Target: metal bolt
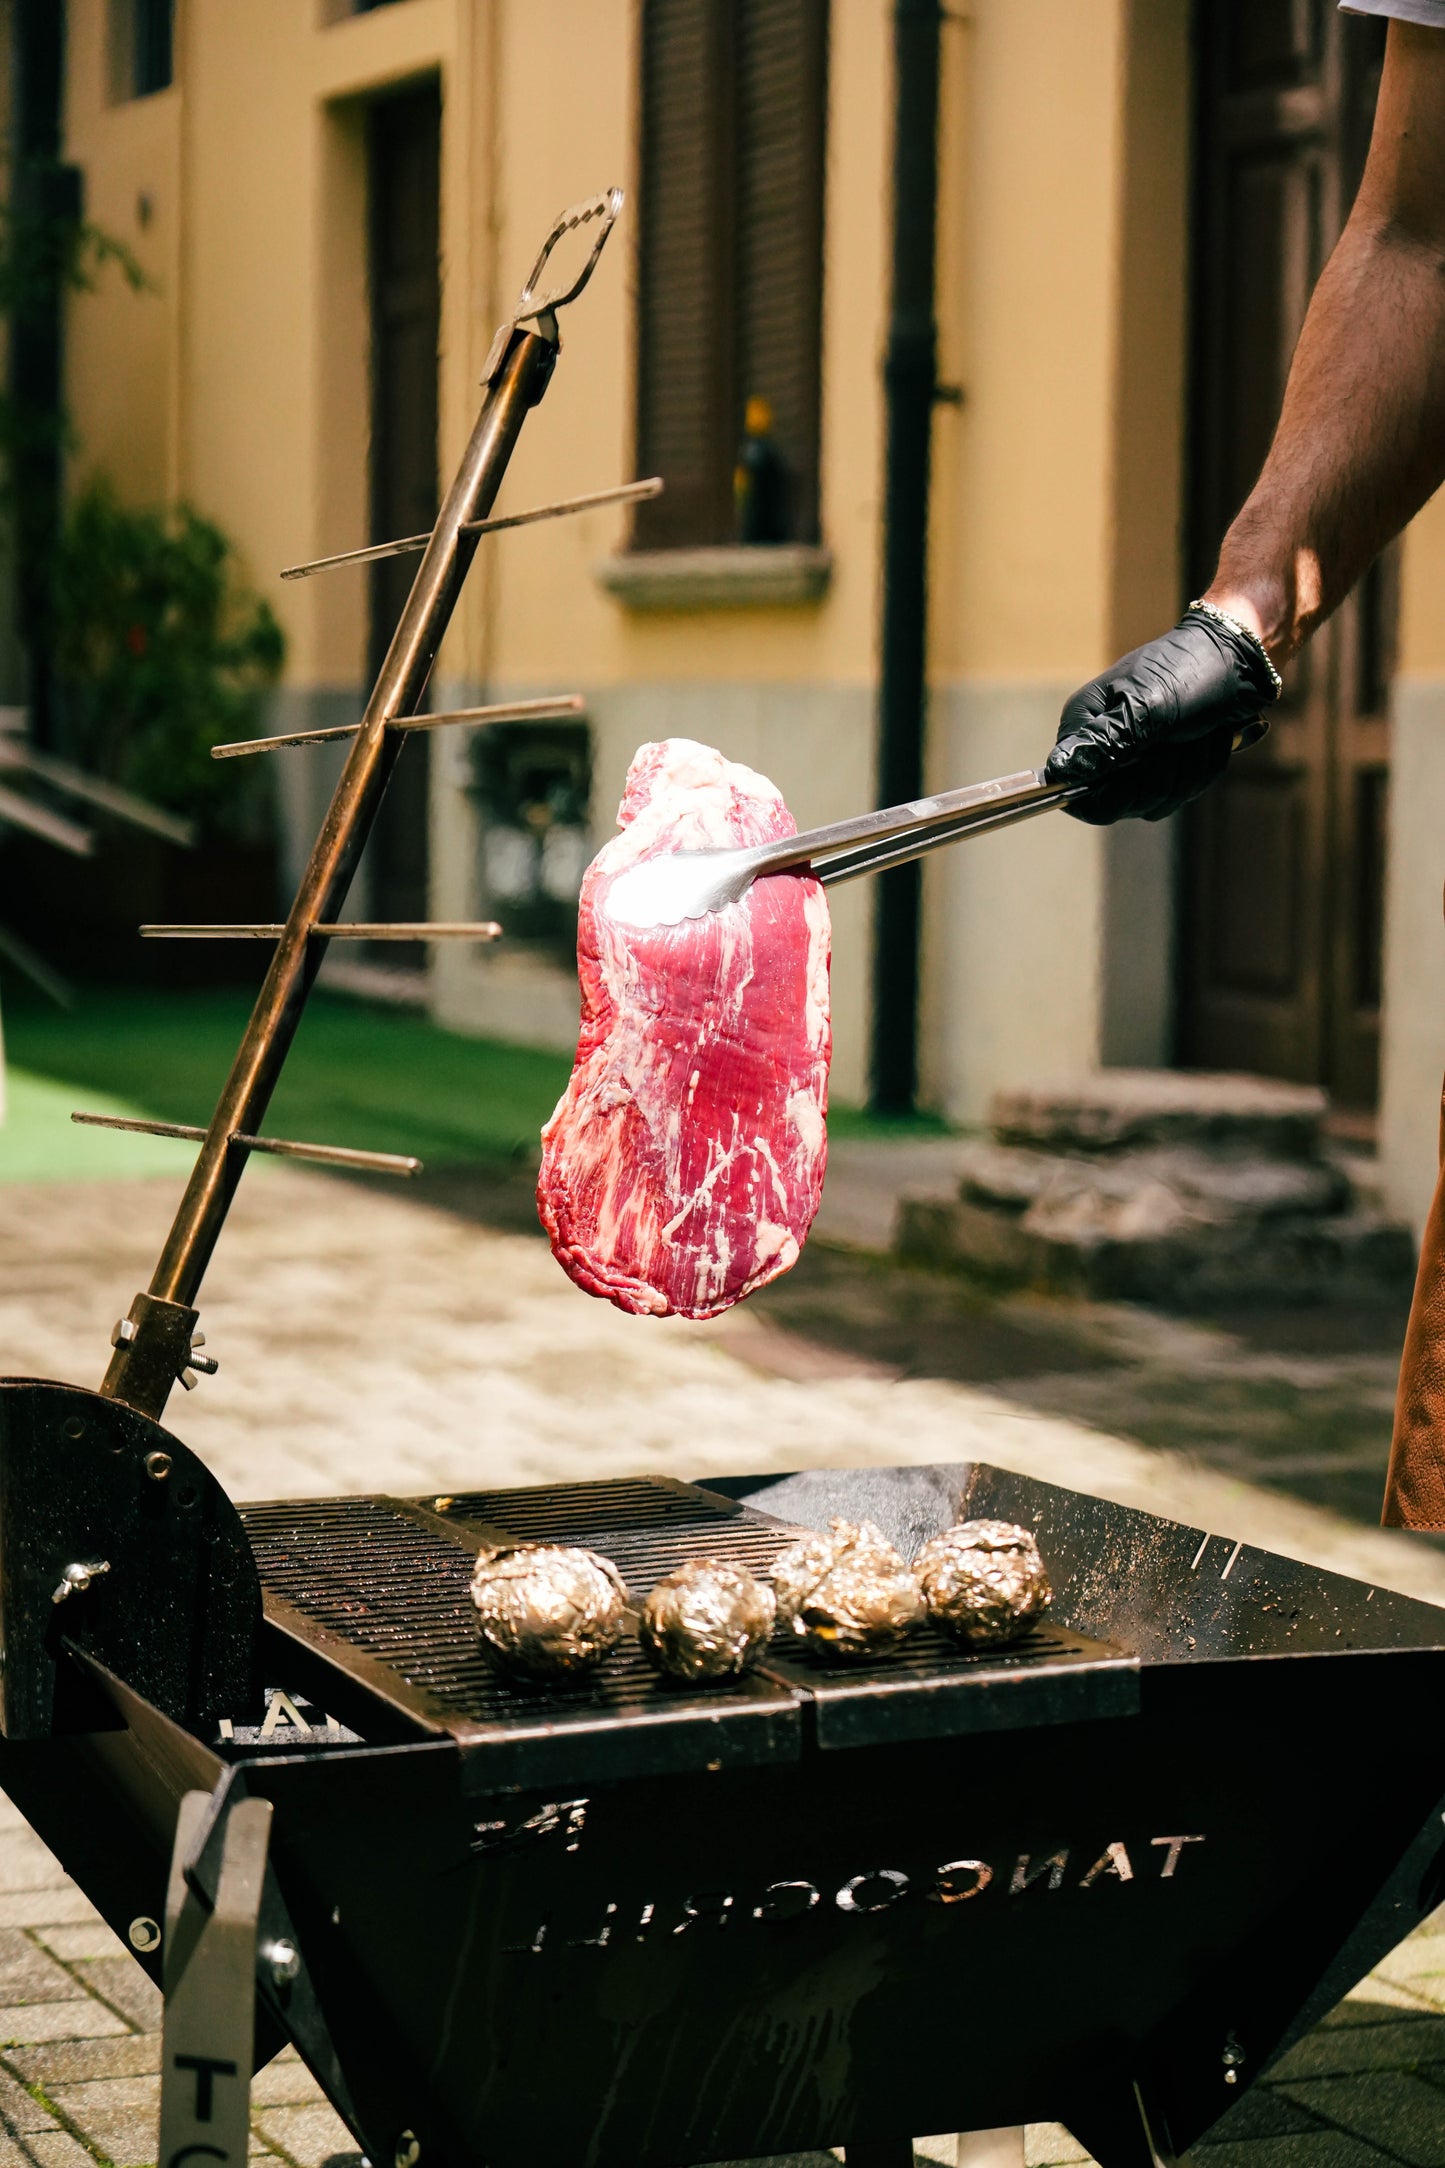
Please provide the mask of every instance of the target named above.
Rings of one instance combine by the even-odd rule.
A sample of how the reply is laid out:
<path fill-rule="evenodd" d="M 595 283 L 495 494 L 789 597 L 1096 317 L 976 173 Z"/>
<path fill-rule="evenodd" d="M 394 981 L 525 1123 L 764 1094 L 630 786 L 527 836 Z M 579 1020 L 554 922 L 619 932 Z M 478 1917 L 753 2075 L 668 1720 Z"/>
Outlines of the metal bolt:
<path fill-rule="evenodd" d="M 397 2138 L 394 2154 L 395 2168 L 414 2168 L 421 2156 L 421 2146 L 415 2134 L 409 2130 L 404 2130 Z"/>
<path fill-rule="evenodd" d="M 83 1437 L 85 1428 L 83 1420 L 77 1416 L 73 1416 L 66 1419 L 62 1427 L 64 1435 L 71 1441 L 77 1441 Z"/>
<path fill-rule="evenodd" d="M 142 1953 L 152 1952 L 160 1945 L 161 1931 L 157 1922 L 149 1916 L 141 1915 L 132 1920 L 128 1929 L 128 1938 L 133 1948 Z"/>
<path fill-rule="evenodd" d="M 274 1985 L 278 1988 L 288 1986 L 298 1978 L 301 1970 L 301 1957 L 294 1944 L 287 1939 L 279 1938 L 262 1945 L 261 1956 L 268 1967 Z"/>
<path fill-rule="evenodd" d="M 1246 2054 L 1232 2033 L 1227 2038 L 1222 2054 L 1223 2070 L 1223 2080 L 1228 2085 L 1236 2085 L 1238 2081 L 1238 2072 L 1246 2060 Z"/>
<path fill-rule="evenodd" d="M 94 1578 L 110 1571 L 109 1561 L 96 1561 L 90 1563 L 72 1562 L 63 1569 L 61 1581 L 52 1594 L 52 1603 L 58 1605 L 76 1594 L 84 1594 L 89 1588 Z"/>
<path fill-rule="evenodd" d="M 111 1335 L 111 1345 L 118 1348 L 127 1347 L 137 1338 L 138 1327 L 133 1319 L 126 1317 L 117 1321 Z"/>
<path fill-rule="evenodd" d="M 173 1467 L 172 1456 L 161 1450 L 153 1450 L 145 1456 L 144 1465 L 147 1474 L 153 1481 L 165 1481 L 169 1476 Z"/>

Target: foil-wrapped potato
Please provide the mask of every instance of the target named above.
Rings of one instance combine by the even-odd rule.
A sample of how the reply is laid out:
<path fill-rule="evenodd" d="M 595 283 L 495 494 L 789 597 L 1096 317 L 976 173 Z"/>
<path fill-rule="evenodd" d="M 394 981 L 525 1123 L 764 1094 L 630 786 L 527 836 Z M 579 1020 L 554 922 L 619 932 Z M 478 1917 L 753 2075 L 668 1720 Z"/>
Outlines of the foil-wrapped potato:
<path fill-rule="evenodd" d="M 827 1533 L 806 1536 L 779 1555 L 772 1568 L 780 1624 L 826 1660 L 863 1663 L 896 1647 L 925 1614 L 917 1582 L 903 1559 L 872 1522 L 853 1524 L 834 1517 Z"/>
<path fill-rule="evenodd" d="M 954 1636 L 978 1647 L 1002 1646 L 1022 1636 L 1053 1600 L 1049 1580 L 1033 1533 L 1025 1527 L 996 1520 L 982 1519 L 957 1524 L 927 1542 L 915 1557 L 914 1568 L 930 1617 Z"/>
<path fill-rule="evenodd" d="M 686 1563 L 661 1579 L 650 1591 L 642 1610 L 637 1637 L 647 1658 L 661 1673 L 684 1682 L 702 1682 L 737 1676 L 760 1655 L 769 1640 L 775 1617 L 775 1595 L 743 1566 L 700 1558 Z"/>
<path fill-rule="evenodd" d="M 513 1678 L 535 1683 L 571 1679 L 595 1669 L 617 1644 L 624 1632 L 627 1590 L 614 1564 L 585 1548 L 540 1544 L 483 1548 L 477 1557 L 470 1590 L 478 1611 L 483 1650 L 498 1670 Z"/>

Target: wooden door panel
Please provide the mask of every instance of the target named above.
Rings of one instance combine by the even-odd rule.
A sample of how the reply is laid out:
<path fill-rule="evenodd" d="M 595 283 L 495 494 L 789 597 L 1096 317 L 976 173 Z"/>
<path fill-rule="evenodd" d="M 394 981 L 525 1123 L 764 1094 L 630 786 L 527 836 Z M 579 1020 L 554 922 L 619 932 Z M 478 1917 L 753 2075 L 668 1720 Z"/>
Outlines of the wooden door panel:
<path fill-rule="evenodd" d="M 1301 931 L 1298 909 L 1304 817 L 1298 778 L 1278 769 L 1259 768 L 1235 790 L 1216 799 L 1209 842 L 1209 867 L 1212 902 L 1208 931 L 1211 978 L 1220 992 L 1246 1000 L 1287 996 L 1298 982 L 1301 963 Z"/>
<path fill-rule="evenodd" d="M 1309 80 L 1320 64 L 1325 0 L 1229 0 L 1224 12 L 1228 16 L 1227 81 L 1231 92 L 1286 89 Z"/>
<path fill-rule="evenodd" d="M 1371 1106 L 1376 1087 L 1392 587 L 1389 564 L 1377 570 L 1291 668 L 1265 743 L 1235 760 L 1223 781 L 1185 819 L 1179 1053 L 1188 1065 L 1244 1069 L 1326 1084 L 1344 1105 Z M 1383 25 L 1341 17 L 1325 0 L 1235 0 L 1199 8 L 1200 109 L 1196 236 L 1191 541 L 1192 593 L 1208 583 L 1225 527 L 1254 484 L 1275 426 L 1291 357 L 1313 284 L 1346 214 L 1367 139 Z"/>
<path fill-rule="evenodd" d="M 1307 303 L 1308 269 L 1318 258 L 1319 180 L 1312 161 L 1283 146 L 1241 156 L 1231 170 L 1226 217 L 1236 240 L 1227 257 L 1224 309 L 1228 367 L 1222 403 L 1222 458 L 1220 476 L 1227 505 L 1237 507 L 1253 485 L 1268 450 L 1292 354 Z"/>

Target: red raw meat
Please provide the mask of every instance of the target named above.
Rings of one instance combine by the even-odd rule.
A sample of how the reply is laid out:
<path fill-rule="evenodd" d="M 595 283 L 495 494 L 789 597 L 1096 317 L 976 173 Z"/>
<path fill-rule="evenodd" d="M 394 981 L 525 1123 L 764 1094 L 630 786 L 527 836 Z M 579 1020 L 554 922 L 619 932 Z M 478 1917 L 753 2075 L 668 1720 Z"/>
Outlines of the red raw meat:
<path fill-rule="evenodd" d="M 704 919 L 639 929 L 609 916 L 607 895 L 618 876 L 643 859 L 678 850 L 753 844 L 797 833 L 776 786 L 704 745 L 679 738 L 643 746 L 631 765 L 618 818 L 621 831 L 591 864 L 581 885 L 578 950 L 582 1005 L 578 1053 L 569 1085 L 544 1131 L 538 1206 L 558 1261 L 580 1287 L 634 1313 L 706 1318 L 722 1311 L 793 1266 L 819 1204 L 826 1160 L 830 925 L 825 893 L 813 878 L 785 874 L 756 882 L 742 900 Z"/>

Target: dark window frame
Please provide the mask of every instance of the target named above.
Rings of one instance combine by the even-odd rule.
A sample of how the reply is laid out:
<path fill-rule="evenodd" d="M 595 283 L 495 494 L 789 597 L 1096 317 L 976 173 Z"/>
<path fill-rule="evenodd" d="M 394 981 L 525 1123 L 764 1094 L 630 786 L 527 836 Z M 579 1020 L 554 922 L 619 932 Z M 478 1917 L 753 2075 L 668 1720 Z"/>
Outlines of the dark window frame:
<path fill-rule="evenodd" d="M 829 0 L 643 0 L 640 54 L 639 246 L 634 427 L 639 472 L 661 472 L 668 486 L 661 497 L 637 507 L 631 538 L 634 550 L 679 549 L 735 542 L 734 475 L 748 397 L 759 393 L 772 403 L 787 489 L 786 527 L 779 540 L 812 545 L 819 540 L 824 214 L 828 85 Z"/>
<path fill-rule="evenodd" d="M 164 92 L 175 84 L 175 0 L 111 0 L 109 22 L 111 94 L 114 103 L 128 103 Z"/>

